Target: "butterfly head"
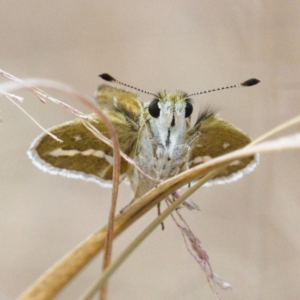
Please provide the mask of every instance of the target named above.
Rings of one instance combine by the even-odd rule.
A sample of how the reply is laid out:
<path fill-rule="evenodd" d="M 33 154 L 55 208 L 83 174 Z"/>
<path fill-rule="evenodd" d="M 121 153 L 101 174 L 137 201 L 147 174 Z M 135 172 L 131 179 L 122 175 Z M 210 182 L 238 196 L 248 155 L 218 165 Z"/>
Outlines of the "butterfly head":
<path fill-rule="evenodd" d="M 193 105 L 191 99 L 187 97 L 187 94 L 179 92 L 172 94 L 168 94 L 164 92 L 161 92 L 151 101 L 147 107 L 150 117 L 153 121 L 158 123 L 162 126 L 169 129 L 174 128 L 181 127 L 188 119 L 188 122 L 193 111 Z"/>
<path fill-rule="evenodd" d="M 166 149 L 170 149 L 170 153 L 178 145 L 182 143 L 186 132 L 190 126 L 191 115 L 193 111 L 193 107 L 191 99 L 187 97 L 185 93 L 179 92 L 172 94 L 168 94 L 165 92 L 161 92 L 149 103 L 145 106 L 145 119 L 149 124 L 154 138 Z"/>

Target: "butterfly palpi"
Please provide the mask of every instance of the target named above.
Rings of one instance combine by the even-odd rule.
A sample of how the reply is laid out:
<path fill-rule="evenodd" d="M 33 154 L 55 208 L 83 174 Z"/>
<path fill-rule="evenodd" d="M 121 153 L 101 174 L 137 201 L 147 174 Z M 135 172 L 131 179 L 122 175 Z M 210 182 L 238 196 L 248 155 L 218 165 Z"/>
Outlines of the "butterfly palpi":
<path fill-rule="evenodd" d="M 106 81 L 115 82 L 151 95 L 155 98 L 151 102 L 144 104 L 135 93 L 106 85 L 101 85 L 96 92 L 95 100 L 107 116 L 116 130 L 121 150 L 128 156 L 149 176 L 156 180 L 152 181 L 122 158 L 121 163 L 121 174 L 122 178 L 128 177 L 136 199 L 143 195 L 158 183 L 188 169 L 221 155 L 243 147 L 251 142 L 250 138 L 236 127 L 221 119 L 212 110 L 207 109 L 200 113 L 195 124 L 191 126 L 191 117 L 193 110 L 191 96 L 211 91 L 190 94 L 179 92 L 169 94 L 165 92 L 154 94 L 141 90 L 120 82 L 106 73 L 99 76 Z M 82 122 L 78 119 L 51 128 L 49 131 L 64 142 L 60 143 L 47 134 L 43 134 L 34 140 L 28 152 L 29 156 L 35 165 L 41 169 L 52 174 L 58 174 L 74 178 L 79 178 L 96 182 L 103 186 L 111 186 L 113 170 L 113 152 L 110 146 L 100 140 L 84 126 Z M 224 183 L 236 180 L 253 169 L 256 163 L 255 155 L 232 162 L 208 183 Z M 92 124 L 105 136 L 109 138 L 108 130 L 96 113 L 89 116 L 96 121 Z M 227 88 L 256 85 L 260 81 L 256 79 L 251 79 L 239 84 Z"/>

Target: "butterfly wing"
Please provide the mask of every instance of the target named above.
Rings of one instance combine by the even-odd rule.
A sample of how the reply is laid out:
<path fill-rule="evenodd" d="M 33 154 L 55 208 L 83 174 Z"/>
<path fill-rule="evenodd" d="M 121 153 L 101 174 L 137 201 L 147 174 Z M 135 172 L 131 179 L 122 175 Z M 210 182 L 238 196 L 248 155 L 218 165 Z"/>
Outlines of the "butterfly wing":
<path fill-rule="evenodd" d="M 190 161 L 191 163 L 190 168 L 211 159 L 233 151 L 243 147 L 250 143 L 251 139 L 247 135 L 237 128 L 229 123 L 219 118 L 212 113 L 208 113 L 201 118 L 191 130 L 195 130 L 195 127 L 200 133 L 200 134 L 191 151 Z M 231 163 L 214 178 L 210 181 L 206 185 L 226 183 L 237 180 L 254 169 L 257 163 L 256 156 L 251 156 L 237 160 Z"/>
<path fill-rule="evenodd" d="M 143 109 L 143 103 L 139 99 L 136 94 L 106 85 L 102 85 L 98 88 L 95 99 L 97 103 L 104 111 L 111 112 L 121 112 L 127 119 L 132 121 L 138 125 Z"/>
<path fill-rule="evenodd" d="M 111 184 L 113 169 L 113 152 L 112 148 L 101 141 L 84 126 L 82 122 L 78 119 L 63 124 L 50 129 L 50 132 L 63 141 L 62 144 L 46 134 L 41 134 L 32 144 L 28 152 L 29 157 L 32 159 L 33 163 L 41 169 L 52 174 L 58 174 L 74 178 L 78 178 L 97 182 L 104 186 L 110 186 Z M 121 150 L 131 158 L 134 154 L 139 128 L 139 120 L 142 110 L 142 106 L 135 94 L 106 86 L 102 86 L 97 90 L 96 100 L 111 121 L 117 133 Z M 90 116 L 95 122 L 91 124 L 98 129 L 103 135 L 109 138 L 108 130 L 100 118 L 95 113 Z M 121 162 L 121 175 L 125 176 L 128 168 L 128 164 L 122 157 Z"/>

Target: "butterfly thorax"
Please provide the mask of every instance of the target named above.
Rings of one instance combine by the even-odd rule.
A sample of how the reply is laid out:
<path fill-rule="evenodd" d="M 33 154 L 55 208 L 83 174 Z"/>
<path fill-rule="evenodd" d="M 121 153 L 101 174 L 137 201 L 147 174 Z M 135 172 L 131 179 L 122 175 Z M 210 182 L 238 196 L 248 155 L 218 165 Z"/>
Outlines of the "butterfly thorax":
<path fill-rule="evenodd" d="M 186 143 L 188 130 L 190 127 L 190 117 L 186 117 L 186 103 L 185 94 L 181 93 L 171 94 L 160 93 L 158 98 L 146 105 L 143 115 L 143 125 L 141 126 L 140 139 L 137 147 L 135 160 L 142 170 L 153 178 L 156 182 L 147 181 L 142 174 L 135 172 L 131 181 L 133 189 L 136 190 L 136 197 L 143 194 L 161 181 L 176 175 L 185 164 L 189 147 Z"/>

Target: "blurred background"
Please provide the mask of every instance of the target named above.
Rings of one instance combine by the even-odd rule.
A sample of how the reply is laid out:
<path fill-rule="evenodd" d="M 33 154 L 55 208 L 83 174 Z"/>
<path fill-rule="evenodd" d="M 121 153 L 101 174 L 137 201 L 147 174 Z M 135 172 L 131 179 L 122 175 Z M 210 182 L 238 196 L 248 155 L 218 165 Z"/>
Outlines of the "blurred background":
<path fill-rule="evenodd" d="M 192 92 L 238 83 L 255 76 L 263 82 L 252 88 L 237 89 L 195 97 L 195 114 L 209 103 L 220 111 L 220 115 L 255 138 L 277 125 L 299 114 L 300 36 L 300 7 L 298 1 L 289 1 L 283 5 L 282 1 L 195 1 L 75 1 L 11 1 L 0 1 L 1 68 L 21 78 L 37 78 L 54 79 L 70 85 L 91 98 L 94 90 L 102 82 L 97 75 L 106 71 L 123 82 L 154 92 L 164 89 Z M 233 184 L 200 189 L 192 198 L 201 208 L 200 212 L 183 211 L 183 215 L 208 252 L 213 269 L 223 280 L 232 284 L 233 291 L 220 291 L 221 299 L 299 299 L 300 251 L 299 150 L 262 155 L 260 164 L 256 171 Z M 41 133 L 40 129 L 2 96 L 0 106 L 2 121 L 0 128 L 0 299 L 14 299 L 49 267 L 80 242 L 107 222 L 111 191 L 92 183 L 47 174 L 34 167 L 27 157 L 26 152 L 34 138 Z M 111 279 L 109 287 L 109 299 L 215 299 L 199 266 L 187 251 L 180 232 L 171 219 L 167 219 L 164 232 L 159 228 L 144 242 Z M 67 112 L 51 103 L 44 105 L 26 90 L 16 93 L 25 98 L 24 108 L 29 112 L 46 128 L 74 118 Z M 99 256 L 65 289 L 55 299 L 76 299 L 100 273 L 101 262 Z M 157 214 L 155 208 L 115 241 L 114 255 L 118 254 Z M 122 184 L 118 208 L 124 207 L 132 198 L 129 186 Z M 88 108 L 61 93 L 49 92 L 54 96 L 88 113 Z M 147 95 L 140 95 L 146 102 L 152 99 Z"/>

